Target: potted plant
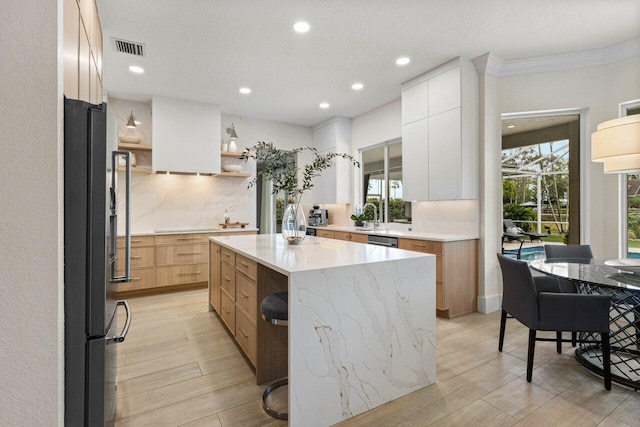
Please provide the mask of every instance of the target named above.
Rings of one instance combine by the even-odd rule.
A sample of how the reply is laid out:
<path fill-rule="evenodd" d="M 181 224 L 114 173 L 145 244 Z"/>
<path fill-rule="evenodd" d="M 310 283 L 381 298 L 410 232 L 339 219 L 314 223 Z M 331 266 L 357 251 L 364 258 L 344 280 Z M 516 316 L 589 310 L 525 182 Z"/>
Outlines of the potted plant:
<path fill-rule="evenodd" d="M 335 158 L 342 158 L 351 162 L 354 166 L 359 167 L 359 162 L 348 154 L 331 152 L 319 154 L 316 148 L 308 147 L 302 147 L 291 150 L 281 150 L 275 147 L 272 142 L 259 141 L 256 145 L 245 149 L 240 157 L 246 160 L 251 158 L 263 162 L 264 168 L 249 182 L 248 189 L 255 185 L 259 175 L 273 183 L 272 195 L 282 191 L 286 193 L 287 204 L 282 221 L 282 234 L 286 243 L 293 244 L 301 242 L 306 237 L 306 216 L 299 207 L 303 193 L 314 186 L 313 179 L 318 176 L 325 170 L 333 166 Z M 302 168 L 302 181 L 299 183 L 298 174 L 299 169 L 296 165 L 295 159 L 290 155 L 309 150 L 314 156 L 313 161 Z"/>
<path fill-rule="evenodd" d="M 355 225 L 356 227 L 360 227 L 364 226 L 364 224 L 367 218 L 366 217 L 363 212 L 359 214 L 352 214 L 350 218 L 351 220 L 355 221 Z"/>

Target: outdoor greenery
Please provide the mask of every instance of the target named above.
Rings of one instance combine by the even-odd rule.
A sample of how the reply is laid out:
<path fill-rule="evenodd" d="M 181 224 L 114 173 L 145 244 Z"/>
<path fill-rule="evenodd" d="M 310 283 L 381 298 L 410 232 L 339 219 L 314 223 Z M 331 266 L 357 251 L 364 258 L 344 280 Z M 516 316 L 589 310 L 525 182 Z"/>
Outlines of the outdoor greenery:
<path fill-rule="evenodd" d="M 396 219 L 400 219 L 405 218 L 404 205 L 404 200 L 400 198 L 391 198 L 389 201 L 389 221 L 392 222 Z M 378 208 L 379 206 L 383 212 L 378 212 L 378 219 L 384 218 L 385 204 L 383 198 L 381 204 L 379 198 L 375 197 L 368 197 L 366 202 L 374 204 Z M 374 208 L 368 205 L 364 210 L 365 220 L 369 221 L 374 219 Z"/>
<path fill-rule="evenodd" d="M 565 141 L 540 144 L 502 151 L 503 166 L 516 170 L 514 178 L 503 174 L 503 194 L 504 216 L 513 220 L 536 221 L 536 213 L 532 208 L 520 205 L 536 203 L 538 197 L 537 174 L 541 177 L 542 220 L 552 232 L 564 235 L 568 229 L 568 213 L 569 183 L 568 174 L 562 172 L 568 170 L 568 159 L 565 155 L 547 154 L 554 149 L 554 144 L 561 144 L 567 145 Z M 523 222 L 518 224 L 527 232 L 529 223 Z"/>

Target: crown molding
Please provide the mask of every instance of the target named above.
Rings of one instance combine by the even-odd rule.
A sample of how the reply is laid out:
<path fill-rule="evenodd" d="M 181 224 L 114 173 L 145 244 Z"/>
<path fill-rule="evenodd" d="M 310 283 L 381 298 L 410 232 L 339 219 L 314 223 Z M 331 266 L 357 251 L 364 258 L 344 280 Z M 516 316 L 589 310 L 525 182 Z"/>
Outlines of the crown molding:
<path fill-rule="evenodd" d="M 592 67 L 605 65 L 635 56 L 640 54 L 640 36 L 602 49 L 598 49 L 560 54 L 517 59 L 510 60 L 506 60 L 500 69 L 499 76 L 503 77 L 565 70 L 577 68 Z"/>
<path fill-rule="evenodd" d="M 472 60 L 472 62 L 475 67 L 478 74 L 486 74 L 498 77 L 504 64 L 504 60 L 496 55 L 489 52 Z"/>
<path fill-rule="evenodd" d="M 351 118 L 335 116 L 331 118 L 317 124 L 312 127 L 312 131 L 317 131 L 319 129 L 335 123 L 343 123 L 351 125 L 352 121 L 352 119 Z"/>

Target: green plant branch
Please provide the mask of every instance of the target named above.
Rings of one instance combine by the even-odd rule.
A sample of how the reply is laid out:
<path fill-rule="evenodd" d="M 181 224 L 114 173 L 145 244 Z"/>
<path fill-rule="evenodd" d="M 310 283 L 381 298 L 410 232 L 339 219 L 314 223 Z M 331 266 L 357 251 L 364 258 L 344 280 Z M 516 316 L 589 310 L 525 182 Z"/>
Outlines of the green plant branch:
<path fill-rule="evenodd" d="M 259 141 L 257 144 L 243 151 L 240 158 L 246 161 L 252 158 L 259 162 L 263 162 L 264 168 L 249 182 L 248 189 L 256 184 L 258 178 L 262 176 L 273 183 L 272 195 L 284 190 L 288 195 L 297 197 L 299 205 L 302 193 L 314 187 L 313 180 L 325 170 L 333 166 L 335 158 L 342 158 L 351 162 L 353 166 L 360 167 L 359 163 L 349 154 L 331 152 L 319 155 L 317 149 L 310 147 L 302 147 L 287 151 L 283 151 L 275 147 L 272 142 Z M 303 167 L 302 182 L 301 187 L 298 178 L 298 169 L 291 154 L 308 151 L 314 154 L 313 161 Z"/>

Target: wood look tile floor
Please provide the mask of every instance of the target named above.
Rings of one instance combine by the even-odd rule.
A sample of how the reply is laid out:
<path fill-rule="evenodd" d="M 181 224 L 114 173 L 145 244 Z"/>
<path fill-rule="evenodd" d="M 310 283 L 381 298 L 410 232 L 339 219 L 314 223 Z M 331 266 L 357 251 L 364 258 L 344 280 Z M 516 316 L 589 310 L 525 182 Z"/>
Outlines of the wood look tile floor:
<path fill-rule="evenodd" d="M 508 321 L 503 354 L 497 351 L 499 313 L 487 315 L 476 313 L 451 320 L 437 319 L 437 361 L 438 379 L 435 384 L 343 422 L 340 426 L 591 426 L 640 426 L 640 393 L 614 385 L 610 392 L 604 390 L 601 379 L 590 374 L 575 360 L 572 349 L 566 344 L 562 355 L 555 353 L 555 343 L 537 343 L 532 384 L 525 381 L 527 330 L 515 320 Z M 199 289 L 167 294 L 128 298 L 133 314 L 133 321 L 127 340 L 118 347 L 119 378 L 116 426 L 285 426 L 286 422 L 272 419 L 261 411 L 261 395 L 264 387 L 256 385 L 253 373 L 215 314 L 207 311 L 207 289 Z"/>

